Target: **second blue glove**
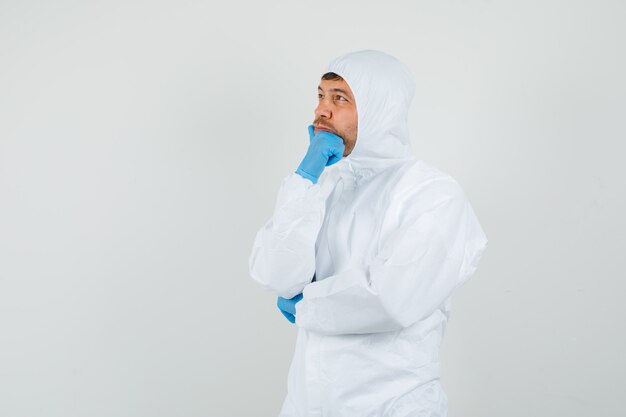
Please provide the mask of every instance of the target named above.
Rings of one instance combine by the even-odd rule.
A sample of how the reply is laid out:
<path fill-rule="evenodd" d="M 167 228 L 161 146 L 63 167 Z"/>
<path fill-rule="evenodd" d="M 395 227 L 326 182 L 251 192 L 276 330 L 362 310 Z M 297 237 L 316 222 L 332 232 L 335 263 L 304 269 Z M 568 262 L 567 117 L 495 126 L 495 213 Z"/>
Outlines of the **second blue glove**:
<path fill-rule="evenodd" d="M 277 304 L 278 307 L 282 313 L 291 323 L 295 323 L 295 319 L 296 311 L 295 306 L 303 297 L 302 293 L 301 293 L 290 299 L 287 299 L 282 297 L 278 297 Z"/>

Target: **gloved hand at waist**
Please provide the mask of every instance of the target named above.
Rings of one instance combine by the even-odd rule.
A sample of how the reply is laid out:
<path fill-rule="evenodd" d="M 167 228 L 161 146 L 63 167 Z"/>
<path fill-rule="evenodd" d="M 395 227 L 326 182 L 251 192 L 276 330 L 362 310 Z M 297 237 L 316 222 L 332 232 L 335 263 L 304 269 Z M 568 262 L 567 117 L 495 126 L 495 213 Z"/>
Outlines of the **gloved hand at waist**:
<path fill-rule="evenodd" d="M 291 323 L 295 323 L 295 319 L 296 311 L 295 306 L 303 297 L 302 293 L 301 293 L 290 299 L 287 299 L 282 297 L 278 297 L 277 304 L 278 307 L 282 313 Z"/>

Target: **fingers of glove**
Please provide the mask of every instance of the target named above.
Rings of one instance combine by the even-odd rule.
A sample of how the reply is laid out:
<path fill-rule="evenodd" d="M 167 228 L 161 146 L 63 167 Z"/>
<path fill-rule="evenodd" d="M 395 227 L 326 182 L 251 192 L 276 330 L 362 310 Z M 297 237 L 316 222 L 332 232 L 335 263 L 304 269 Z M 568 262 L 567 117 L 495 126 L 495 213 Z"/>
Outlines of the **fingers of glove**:
<path fill-rule="evenodd" d="M 317 135 L 315 140 L 310 146 L 310 153 L 322 155 L 327 162 L 330 157 L 335 156 L 340 159 L 343 155 L 345 148 L 343 141 L 337 136 L 334 137 L 326 136 L 319 137 Z"/>
<path fill-rule="evenodd" d="M 326 166 L 330 166 L 336 163 L 341 160 L 341 157 L 340 157 L 336 155 L 331 155 L 327 162 Z"/>
<path fill-rule="evenodd" d="M 303 298 L 303 294 L 300 293 L 290 299 L 286 299 L 282 297 L 278 297 L 277 304 L 278 308 L 282 311 L 287 312 L 295 316 L 296 312 L 295 305 Z"/>
<path fill-rule="evenodd" d="M 338 136 L 335 135 L 331 136 L 324 135 L 316 139 L 316 145 L 321 148 L 326 150 L 329 154 L 337 154 L 342 155 L 345 148 L 343 140 Z"/>
<path fill-rule="evenodd" d="M 342 159 L 345 148 L 343 142 L 342 142 L 326 149 L 328 158 L 326 165 L 327 166 L 333 165 L 337 162 Z"/>
<path fill-rule="evenodd" d="M 290 314 L 295 315 L 295 303 L 291 300 L 293 299 L 286 299 L 282 297 L 279 297 L 277 303 L 278 308 L 283 312 L 289 313 Z"/>
<path fill-rule="evenodd" d="M 327 131 L 321 130 L 316 133 L 315 135 L 315 139 L 320 141 L 324 141 L 324 142 L 336 144 L 340 143 L 343 144 L 343 139 L 339 136 L 333 133 Z"/>
<path fill-rule="evenodd" d="M 282 297 L 278 297 L 277 300 L 277 307 L 283 312 L 287 312 L 289 307 L 288 304 L 289 303 L 288 299 L 286 299 Z"/>
<path fill-rule="evenodd" d="M 314 126 L 312 124 L 308 126 L 309 139 L 311 143 L 312 142 L 315 135 L 314 130 Z"/>
<path fill-rule="evenodd" d="M 294 323 L 295 323 L 295 316 L 291 314 L 281 310 L 281 312 L 289 322 Z"/>

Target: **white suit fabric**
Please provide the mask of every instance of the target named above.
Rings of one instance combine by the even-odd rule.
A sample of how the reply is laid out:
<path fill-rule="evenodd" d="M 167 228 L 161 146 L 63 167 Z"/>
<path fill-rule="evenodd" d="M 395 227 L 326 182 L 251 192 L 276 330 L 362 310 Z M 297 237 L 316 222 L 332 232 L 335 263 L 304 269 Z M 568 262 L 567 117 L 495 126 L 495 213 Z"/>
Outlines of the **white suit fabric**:
<path fill-rule="evenodd" d="M 288 392 L 279 417 L 442 417 L 447 415 L 447 398 L 440 385 L 439 349 L 449 314 L 451 293 L 472 275 L 487 244 L 487 239 L 463 191 L 454 179 L 413 156 L 410 150 L 407 117 L 415 86 L 413 78 L 406 66 L 387 54 L 370 50 L 351 53 L 333 60 L 327 69 L 344 78 L 352 90 L 358 113 L 358 137 L 352 153 L 324 171 L 317 185 L 293 172 L 282 181 L 272 218 L 257 232 L 250 260 L 251 277 L 264 287 L 287 299 L 303 292 L 303 298 L 296 306 L 297 341 L 288 377 Z"/>

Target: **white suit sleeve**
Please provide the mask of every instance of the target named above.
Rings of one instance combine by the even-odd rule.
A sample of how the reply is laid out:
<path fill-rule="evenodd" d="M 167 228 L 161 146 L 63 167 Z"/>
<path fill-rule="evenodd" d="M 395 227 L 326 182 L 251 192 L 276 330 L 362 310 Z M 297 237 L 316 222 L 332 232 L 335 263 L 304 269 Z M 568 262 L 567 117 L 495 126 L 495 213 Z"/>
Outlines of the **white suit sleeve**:
<path fill-rule="evenodd" d="M 284 179 L 279 190 L 275 208 L 272 218 L 260 229 L 256 235 L 249 261 L 250 273 L 253 279 L 267 289 L 285 298 L 290 298 L 302 292 L 305 286 L 312 281 L 315 271 L 315 245 L 325 213 L 325 201 L 319 186 L 293 172 Z"/>
<path fill-rule="evenodd" d="M 296 325 L 323 334 L 353 334 L 391 331 L 406 327 L 429 316 L 449 297 L 454 289 L 466 281 L 474 272 L 487 244 L 487 240 L 469 203 L 460 191 L 437 200 L 425 210 L 406 217 L 407 221 L 400 221 L 382 244 L 379 251 L 373 259 L 365 265 L 359 265 L 310 284 L 304 290 L 302 300 L 296 304 Z"/>

